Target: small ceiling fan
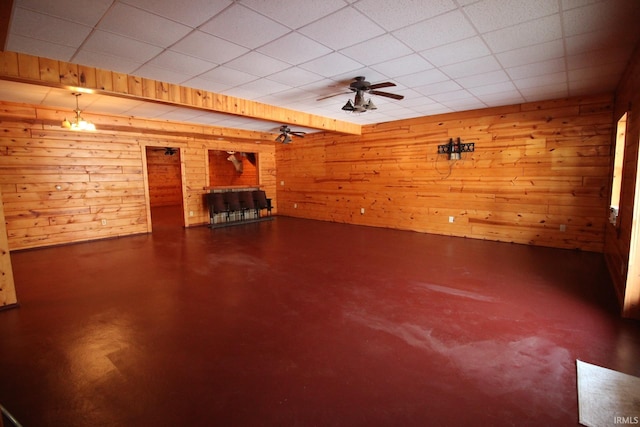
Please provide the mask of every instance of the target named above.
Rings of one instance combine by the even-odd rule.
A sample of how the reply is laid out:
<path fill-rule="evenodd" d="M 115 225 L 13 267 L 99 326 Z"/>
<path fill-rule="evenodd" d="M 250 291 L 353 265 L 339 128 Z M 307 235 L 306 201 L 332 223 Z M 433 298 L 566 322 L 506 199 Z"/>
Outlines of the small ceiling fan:
<path fill-rule="evenodd" d="M 405 96 L 377 90 L 376 89 L 396 86 L 396 84 L 391 82 L 384 82 L 373 84 L 367 81 L 364 76 L 358 76 L 350 83 L 349 88 L 350 91 L 355 92 L 355 97 L 353 101 L 349 100 L 342 108 L 342 110 L 353 112 L 361 112 L 378 109 L 377 108 L 370 99 L 365 101 L 364 97 L 366 92 L 367 93 L 374 95 L 382 96 L 398 100 L 402 100 Z M 319 98 L 317 100 L 321 100 L 344 94 L 342 93 L 338 93 Z"/>
<path fill-rule="evenodd" d="M 280 142 L 284 144 L 292 143 L 291 135 L 303 138 L 306 132 L 296 131 L 292 131 L 287 125 L 283 125 L 279 128 L 280 134 L 274 141 Z"/>

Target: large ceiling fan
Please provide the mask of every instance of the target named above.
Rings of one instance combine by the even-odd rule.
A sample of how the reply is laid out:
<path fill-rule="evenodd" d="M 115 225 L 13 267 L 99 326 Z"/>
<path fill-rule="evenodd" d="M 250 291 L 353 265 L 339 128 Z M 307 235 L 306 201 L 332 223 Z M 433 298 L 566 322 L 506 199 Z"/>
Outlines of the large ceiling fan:
<path fill-rule="evenodd" d="M 377 108 L 370 99 L 365 100 L 365 93 L 382 96 L 398 100 L 402 100 L 405 96 L 377 90 L 381 88 L 396 86 L 396 84 L 391 82 L 384 82 L 373 84 L 367 81 L 364 76 L 358 76 L 350 83 L 349 88 L 350 91 L 355 92 L 355 97 L 353 101 L 349 100 L 342 108 L 342 110 L 353 112 L 363 112 L 377 109 Z M 334 94 L 317 99 L 318 101 L 342 94 L 343 93 Z"/>
<path fill-rule="evenodd" d="M 280 134 L 275 140 L 276 141 L 285 144 L 291 143 L 292 139 L 291 140 L 291 135 L 303 138 L 306 132 L 298 131 L 292 131 L 287 125 L 283 125 L 279 128 Z"/>

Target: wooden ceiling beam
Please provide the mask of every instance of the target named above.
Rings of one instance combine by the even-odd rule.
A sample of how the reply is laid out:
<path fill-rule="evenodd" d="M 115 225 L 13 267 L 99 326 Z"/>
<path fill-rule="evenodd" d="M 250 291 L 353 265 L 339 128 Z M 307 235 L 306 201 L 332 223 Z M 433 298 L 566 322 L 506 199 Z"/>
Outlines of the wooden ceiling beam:
<path fill-rule="evenodd" d="M 95 93 L 138 100 L 199 109 L 219 113 L 252 118 L 281 124 L 296 125 L 325 131 L 356 135 L 361 135 L 361 125 L 243 99 L 111 71 L 39 57 L 18 53 L 5 51 L 0 53 L 0 80 L 6 80 Z"/>

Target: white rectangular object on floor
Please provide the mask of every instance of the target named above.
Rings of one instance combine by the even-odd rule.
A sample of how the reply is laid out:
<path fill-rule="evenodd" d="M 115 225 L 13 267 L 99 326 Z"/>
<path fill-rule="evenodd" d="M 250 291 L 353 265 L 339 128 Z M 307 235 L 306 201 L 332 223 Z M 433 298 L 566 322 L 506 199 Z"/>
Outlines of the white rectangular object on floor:
<path fill-rule="evenodd" d="M 599 427 L 621 425 L 640 425 L 640 378 L 622 373 L 609 369 L 590 364 L 576 359 L 577 371 L 577 379 L 579 418 L 579 423 L 589 427 Z"/>

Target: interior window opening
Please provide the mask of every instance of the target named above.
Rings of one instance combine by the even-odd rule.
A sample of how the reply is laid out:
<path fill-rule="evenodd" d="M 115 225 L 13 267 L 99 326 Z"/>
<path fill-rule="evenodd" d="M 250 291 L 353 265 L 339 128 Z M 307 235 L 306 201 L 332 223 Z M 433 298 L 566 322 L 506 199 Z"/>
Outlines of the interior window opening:
<path fill-rule="evenodd" d="M 617 225 L 621 192 L 621 184 L 624 161 L 625 141 L 627 118 L 627 112 L 617 122 L 614 157 L 614 161 L 610 209 L 610 221 L 613 225 Z"/>

